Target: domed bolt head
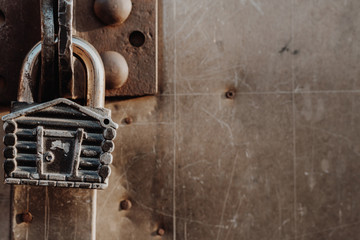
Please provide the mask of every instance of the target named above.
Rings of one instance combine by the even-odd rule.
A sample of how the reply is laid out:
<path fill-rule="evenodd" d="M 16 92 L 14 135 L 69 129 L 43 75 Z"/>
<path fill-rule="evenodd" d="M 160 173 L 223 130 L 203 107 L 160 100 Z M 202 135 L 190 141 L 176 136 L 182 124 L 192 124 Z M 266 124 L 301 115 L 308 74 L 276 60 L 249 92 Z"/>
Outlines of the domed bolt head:
<path fill-rule="evenodd" d="M 123 210 L 129 210 L 132 206 L 132 204 L 130 200 L 126 199 L 120 202 L 120 209 Z"/>
<path fill-rule="evenodd" d="M 31 213 L 29 212 L 23 212 L 25 213 L 21 214 L 21 218 L 22 222 L 29 223 L 33 220 L 33 217 Z"/>
<path fill-rule="evenodd" d="M 129 72 L 128 64 L 127 63 L 124 57 L 120 54 L 116 52 L 112 51 L 106 51 L 101 54 L 101 56 L 104 66 L 105 70 L 106 84 L 106 88 L 109 89 L 114 89 L 119 88 L 124 85 L 128 78 Z"/>
<path fill-rule="evenodd" d="M 166 231 L 162 228 L 158 228 L 157 231 L 157 235 L 162 236 L 164 236 L 165 232 Z"/>
<path fill-rule="evenodd" d="M 108 25 L 115 25 L 123 23 L 129 16 L 132 8 L 132 4 L 131 0 L 95 0 L 94 5 L 94 10 L 97 17 L 104 23 Z"/>

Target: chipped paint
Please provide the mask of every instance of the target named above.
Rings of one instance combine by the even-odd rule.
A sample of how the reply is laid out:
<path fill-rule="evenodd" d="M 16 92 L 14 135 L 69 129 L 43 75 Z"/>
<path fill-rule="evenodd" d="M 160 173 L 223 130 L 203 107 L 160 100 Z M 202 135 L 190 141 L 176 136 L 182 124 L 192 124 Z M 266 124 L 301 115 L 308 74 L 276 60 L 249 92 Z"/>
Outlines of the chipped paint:
<path fill-rule="evenodd" d="M 64 143 L 60 140 L 56 140 L 51 143 L 51 148 L 49 149 L 54 150 L 59 149 L 64 151 L 65 153 L 69 153 L 70 149 L 70 143 Z"/>

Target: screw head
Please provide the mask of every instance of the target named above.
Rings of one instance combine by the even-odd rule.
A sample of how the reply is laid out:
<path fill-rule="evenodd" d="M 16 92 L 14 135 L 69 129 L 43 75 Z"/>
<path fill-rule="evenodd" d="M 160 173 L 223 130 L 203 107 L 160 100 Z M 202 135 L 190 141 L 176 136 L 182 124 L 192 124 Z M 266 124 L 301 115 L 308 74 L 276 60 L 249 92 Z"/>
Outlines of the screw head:
<path fill-rule="evenodd" d="M 132 204 L 130 200 L 126 199 L 120 202 L 120 209 L 123 210 L 129 210 L 132 206 Z"/>
<path fill-rule="evenodd" d="M 162 228 L 158 228 L 157 233 L 157 235 L 162 236 L 164 236 L 165 232 L 166 231 Z"/>
<path fill-rule="evenodd" d="M 33 217 L 31 213 L 30 212 L 26 212 L 22 214 L 21 217 L 22 221 L 26 223 L 30 223 L 33 219 Z"/>
<path fill-rule="evenodd" d="M 226 98 L 231 99 L 233 99 L 235 96 L 235 90 L 231 90 L 233 89 L 229 90 L 225 93 Z"/>
<path fill-rule="evenodd" d="M 131 117 L 126 117 L 124 120 L 125 123 L 127 124 L 131 124 L 133 121 Z"/>

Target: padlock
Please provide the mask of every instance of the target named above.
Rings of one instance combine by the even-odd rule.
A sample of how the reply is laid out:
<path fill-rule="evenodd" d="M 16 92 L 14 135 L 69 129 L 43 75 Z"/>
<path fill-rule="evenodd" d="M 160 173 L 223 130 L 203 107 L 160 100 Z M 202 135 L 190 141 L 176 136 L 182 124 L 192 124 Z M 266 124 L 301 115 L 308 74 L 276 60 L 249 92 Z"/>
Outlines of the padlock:
<path fill-rule="evenodd" d="M 104 108 L 105 88 L 104 66 L 98 53 L 90 44 L 79 38 L 73 37 L 73 54 L 78 57 L 85 65 L 87 74 L 87 102 L 89 106 L 83 106 L 65 98 L 61 98 L 43 103 L 34 103 L 32 73 L 41 50 L 41 43 L 39 43 L 29 52 L 24 61 L 20 79 L 18 102 L 13 102 L 11 113 L 2 117 L 5 134 L 3 141 L 5 145 L 4 156 L 5 183 L 12 184 L 101 189 L 107 188 L 108 179 L 111 172 L 110 165 L 113 158 L 111 153 L 114 148 L 113 140 L 116 135 L 117 124 L 111 120 L 111 111 Z"/>

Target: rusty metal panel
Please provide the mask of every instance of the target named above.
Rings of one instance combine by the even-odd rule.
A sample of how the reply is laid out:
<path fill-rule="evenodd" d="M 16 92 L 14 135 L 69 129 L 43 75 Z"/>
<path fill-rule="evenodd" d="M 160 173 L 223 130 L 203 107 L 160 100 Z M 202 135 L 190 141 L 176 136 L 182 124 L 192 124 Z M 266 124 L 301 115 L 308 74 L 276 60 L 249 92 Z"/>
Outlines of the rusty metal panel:
<path fill-rule="evenodd" d="M 113 111 L 113 117 L 121 123 L 118 133 L 121 137 L 114 141 L 118 149 L 114 151 L 114 160 L 108 189 L 98 193 L 97 218 L 97 239 L 118 239 L 120 235 L 122 239 L 147 239 L 156 238 L 160 235 L 165 239 L 172 239 L 173 199 L 173 145 L 174 141 L 173 132 L 173 97 L 145 97 L 134 100 L 109 103 L 105 106 Z M 131 203 L 131 208 L 123 209 L 121 202 L 128 199 Z M 160 107 L 165 111 L 159 111 Z"/>
<path fill-rule="evenodd" d="M 360 206 L 355 199 L 359 199 L 358 172 L 359 117 L 357 65 L 360 56 L 354 41 L 360 34 L 358 23 L 360 4 L 356 1 L 337 2 L 321 1 L 231 1 L 181 1 L 163 1 L 161 35 L 163 58 L 160 86 L 161 95 L 156 98 L 156 107 L 151 107 L 148 98 L 108 104 L 122 124 L 119 134 L 123 146 L 115 153 L 118 159 L 109 189 L 99 195 L 99 205 L 105 212 L 98 214 L 98 223 L 110 217 L 112 222 L 97 233 L 98 238 L 116 239 L 119 234 L 125 239 L 146 239 L 157 234 L 159 226 L 164 230 L 163 239 L 326 239 L 359 238 L 360 233 L 357 229 Z M 132 201 L 132 207 L 124 211 L 120 206 L 124 198 Z M 125 121 L 130 116 L 133 121 Z"/>
<path fill-rule="evenodd" d="M 93 1 L 83 0 L 77 0 L 75 3 L 75 24 L 74 28 L 76 35 L 92 43 L 100 53 L 107 51 L 114 51 L 119 53 L 126 59 L 129 70 L 129 75 L 128 79 L 122 87 L 117 89 L 108 89 L 105 96 L 140 96 L 154 94 L 157 92 L 157 44 L 158 39 L 157 26 L 157 0 L 132 0 L 132 9 L 130 14 L 124 23 L 117 25 L 105 26 L 94 14 L 93 5 Z M 142 37 L 144 42 L 140 41 L 138 46 L 136 40 Z M 135 42 L 132 43 L 131 36 L 133 36 Z"/>
<path fill-rule="evenodd" d="M 94 9 L 94 1 L 82 0 L 74 0 L 74 35 L 78 36 L 90 42 L 101 53 L 110 51 L 119 53 L 123 56 L 129 69 L 127 81 L 120 87 L 107 89 L 106 94 L 109 97 L 120 96 L 124 97 L 149 95 L 157 93 L 158 71 L 158 25 L 157 21 L 158 9 L 158 4 L 157 0 L 133 0 L 131 12 L 129 16 L 124 23 L 120 24 L 108 25 L 104 24 L 95 14 Z M 0 15 L 4 16 L 4 20 L 0 20 L 0 55 L 4 60 L 0 67 L 0 103 L 4 104 L 16 99 L 16 93 L 21 65 L 27 53 L 41 38 L 40 27 L 41 27 L 40 14 L 40 1 L 36 0 L 29 0 L 25 1 L 19 0 L 10 1 L 4 0 L 0 0 Z M 76 87 L 81 93 L 81 80 L 77 79 Z M 81 67 L 79 66 L 77 71 L 81 71 Z M 36 9 L 29 12 L 28 9 Z M 82 96 L 78 91 L 77 95 Z"/>
<path fill-rule="evenodd" d="M 14 195 L 12 201 L 12 230 L 11 228 L 12 239 L 57 239 L 61 240 L 70 239 L 94 239 L 96 228 L 94 223 L 96 215 L 92 206 L 96 203 L 96 190 L 72 189 L 67 189 L 47 187 L 13 186 Z M 33 217 L 31 222 L 22 222 L 21 215 L 29 211 Z"/>

